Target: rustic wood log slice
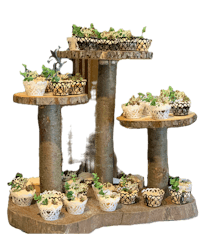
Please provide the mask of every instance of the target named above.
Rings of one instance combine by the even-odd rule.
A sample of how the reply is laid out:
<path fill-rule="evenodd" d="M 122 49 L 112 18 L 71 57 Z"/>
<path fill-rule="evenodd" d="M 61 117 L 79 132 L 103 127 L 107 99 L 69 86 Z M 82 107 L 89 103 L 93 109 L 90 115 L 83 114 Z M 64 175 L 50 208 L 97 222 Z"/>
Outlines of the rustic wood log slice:
<path fill-rule="evenodd" d="M 151 59 L 153 58 L 153 54 L 152 52 L 148 52 L 142 51 L 144 52 L 136 51 L 105 51 L 99 50 L 95 51 L 87 50 L 80 50 L 72 51 L 69 50 L 65 51 L 59 51 L 57 52 L 57 56 L 61 58 L 78 59 L 89 59 L 108 60 L 112 60 L 131 59 Z"/>
<path fill-rule="evenodd" d="M 191 202 L 183 205 L 177 205 L 171 202 L 170 196 L 163 201 L 164 205 L 161 205 L 158 209 L 150 208 L 145 205 L 142 196 L 139 197 L 139 202 L 132 205 L 128 205 L 118 204 L 117 209 L 112 212 L 107 212 L 101 211 L 97 200 L 92 196 L 88 201 L 84 213 L 81 215 L 72 215 L 67 212 L 64 208 L 62 208 L 60 218 L 55 221 L 51 221 L 51 222 L 43 220 L 39 213 L 39 210 L 36 203 L 28 207 L 20 207 L 12 203 L 11 199 L 9 200 L 8 213 L 8 218 L 10 225 L 23 231 L 27 233 L 90 233 L 96 229 L 106 226 L 121 225 L 128 225 L 148 223 L 159 221 L 184 220 L 196 217 L 198 213 L 195 199 L 191 195 Z"/>
<path fill-rule="evenodd" d="M 173 114 L 169 114 L 169 118 L 167 119 L 155 120 L 147 116 L 148 117 L 144 117 L 136 119 L 128 119 L 122 116 L 116 118 L 119 120 L 121 125 L 124 127 L 132 129 L 137 128 L 137 129 L 142 128 L 164 128 L 179 127 L 191 125 L 193 123 L 197 120 L 197 116 L 194 112 L 190 112 L 188 115 L 184 116 L 173 116 Z"/>
<path fill-rule="evenodd" d="M 20 92 L 22 93 L 18 93 L 14 94 L 13 99 L 14 102 L 22 104 L 37 105 L 59 105 L 63 106 L 68 105 L 72 105 L 83 104 L 88 102 L 88 95 L 86 94 L 75 95 L 61 96 L 53 96 L 53 94 L 52 93 L 48 93 L 43 96 L 27 96 L 25 92 Z"/>

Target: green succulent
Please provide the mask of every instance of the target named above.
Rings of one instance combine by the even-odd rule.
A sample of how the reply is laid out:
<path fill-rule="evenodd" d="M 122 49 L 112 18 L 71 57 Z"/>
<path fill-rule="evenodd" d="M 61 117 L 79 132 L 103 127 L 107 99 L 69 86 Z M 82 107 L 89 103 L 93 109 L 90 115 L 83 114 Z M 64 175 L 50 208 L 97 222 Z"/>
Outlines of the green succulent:
<path fill-rule="evenodd" d="M 70 186 L 68 182 L 66 182 L 64 186 L 67 191 L 70 189 Z"/>
<path fill-rule="evenodd" d="M 38 76 L 38 74 L 35 70 L 34 72 L 28 70 L 26 65 L 25 64 L 21 64 L 24 66 L 25 70 L 25 72 L 24 73 L 20 72 L 21 75 L 24 76 L 24 81 L 28 81 L 28 82 L 33 80 L 34 79 Z"/>
<path fill-rule="evenodd" d="M 42 68 L 42 74 L 41 72 L 42 76 L 44 76 L 46 78 L 52 78 L 56 73 L 56 71 L 52 69 L 48 68 L 43 65 Z"/>
<path fill-rule="evenodd" d="M 178 190 L 179 192 L 179 178 L 178 177 L 174 178 L 171 178 L 170 176 L 170 185 L 173 187 L 171 188 L 177 192 Z"/>
<path fill-rule="evenodd" d="M 68 191 L 68 193 L 66 194 L 68 201 L 74 200 L 73 192 L 74 193 L 73 191 Z"/>
<path fill-rule="evenodd" d="M 74 36 L 83 37 L 84 37 L 84 34 L 81 32 L 81 28 L 83 27 L 79 27 L 74 24 L 73 23 L 72 29 L 72 33 Z"/>
<path fill-rule="evenodd" d="M 142 31 L 142 35 L 138 38 L 143 38 L 143 33 L 147 32 L 146 31 L 146 27 L 147 26 L 143 27 Z"/>
<path fill-rule="evenodd" d="M 74 81 L 78 81 L 78 80 L 82 81 L 83 79 L 83 78 L 80 73 L 76 73 L 75 76 L 73 76 L 70 78 Z"/>
<path fill-rule="evenodd" d="M 94 183 L 94 187 L 100 190 L 104 187 L 103 186 L 99 181 L 99 178 L 97 174 L 98 173 L 92 173 L 94 177 L 93 179 Z"/>

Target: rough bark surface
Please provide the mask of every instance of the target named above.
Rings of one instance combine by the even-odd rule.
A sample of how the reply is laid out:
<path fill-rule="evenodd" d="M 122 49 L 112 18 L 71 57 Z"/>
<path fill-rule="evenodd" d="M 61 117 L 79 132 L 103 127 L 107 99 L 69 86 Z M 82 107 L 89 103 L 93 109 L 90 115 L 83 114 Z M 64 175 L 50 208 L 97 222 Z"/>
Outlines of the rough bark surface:
<path fill-rule="evenodd" d="M 105 182 L 113 182 L 113 159 L 114 155 L 113 144 L 113 133 L 114 119 L 115 99 L 116 81 L 116 77 L 117 61 L 99 61 L 98 76 L 97 93 L 96 116 L 96 133 L 95 144 L 96 148 L 95 165 L 95 172 L 99 175 L 100 181 Z"/>
<path fill-rule="evenodd" d="M 57 53 L 58 57 L 62 58 L 77 59 L 89 59 L 108 60 L 112 60 L 131 59 L 151 59 L 153 58 L 153 54 L 152 52 L 148 52 L 130 51 L 88 51 L 84 50 L 72 51 L 68 50 L 66 51 L 58 51 Z"/>
<path fill-rule="evenodd" d="M 135 204 L 129 205 L 118 204 L 116 211 L 110 212 L 105 212 L 100 210 L 99 203 L 93 196 L 89 198 L 86 206 L 85 211 L 82 215 L 75 216 L 70 214 L 62 207 L 60 219 L 51 222 L 43 220 L 39 213 L 39 210 L 36 203 L 28 207 L 20 207 L 14 204 L 13 204 L 11 200 L 9 201 L 8 212 L 8 218 L 10 225 L 19 229 L 27 233 L 60 233 L 64 234 L 71 233 L 90 233 L 98 228 L 109 226 L 118 225 L 131 225 L 136 224 L 149 223 L 159 221 L 181 220 L 188 219 L 195 217 L 198 215 L 195 199 L 192 197 L 190 203 L 183 205 L 176 205 L 172 203 L 170 197 L 164 200 L 163 205 L 158 208 L 153 208 L 147 207 L 144 203 L 143 198 L 139 197 L 139 201 Z M 131 228 L 134 230 L 134 227 Z"/>
<path fill-rule="evenodd" d="M 169 172 L 168 165 L 167 144 L 167 128 L 158 128 L 156 129 L 148 129 L 148 187 L 164 189 L 166 194 L 164 195 L 167 196 L 168 194 L 168 186 Z"/>
<path fill-rule="evenodd" d="M 62 174 L 62 162 L 61 139 L 61 106 L 57 105 L 50 106 L 38 106 L 38 117 L 40 133 L 40 142 L 39 155 L 40 159 L 39 160 L 40 182 L 41 192 L 44 192 L 46 190 L 54 190 L 61 191 L 62 189 L 61 172 Z"/>

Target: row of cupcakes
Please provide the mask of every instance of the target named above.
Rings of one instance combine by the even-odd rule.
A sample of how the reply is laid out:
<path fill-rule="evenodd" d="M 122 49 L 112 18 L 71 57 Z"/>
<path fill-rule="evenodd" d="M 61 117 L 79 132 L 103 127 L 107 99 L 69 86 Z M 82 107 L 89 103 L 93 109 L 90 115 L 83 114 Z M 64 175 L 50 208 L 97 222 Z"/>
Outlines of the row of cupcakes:
<path fill-rule="evenodd" d="M 191 107 L 191 102 L 188 96 L 183 92 L 178 91 L 177 89 L 175 92 L 171 86 L 166 90 L 162 89 L 159 96 L 154 96 L 149 92 L 146 93 L 146 95 L 142 93 L 138 93 L 138 97 L 133 96 L 130 98 L 128 103 L 122 105 L 123 112 L 123 116 L 127 118 L 140 118 L 143 116 L 150 116 L 154 119 L 167 119 L 169 115 L 170 111 L 173 115 L 177 116 L 181 116 L 188 115 L 190 107 Z"/>
<path fill-rule="evenodd" d="M 143 33 L 146 32 L 146 27 L 143 27 L 142 31 L 142 35 L 137 37 L 132 35 L 131 31 L 129 30 L 120 29 L 115 31 L 114 28 L 110 27 L 109 31 L 107 31 L 99 32 L 91 23 L 89 28 L 85 27 L 81 27 L 77 26 L 74 24 L 72 27 L 72 38 L 68 38 L 68 41 L 70 50 L 78 49 L 83 50 L 112 50 L 141 51 L 147 51 L 151 44 L 152 40 L 143 37 Z"/>
<path fill-rule="evenodd" d="M 37 202 L 41 217 L 45 220 L 50 221 L 56 220 L 59 218 L 62 207 L 64 206 L 67 212 L 73 215 L 79 215 L 83 214 L 88 200 L 87 195 L 89 185 L 85 183 L 74 175 L 72 176 L 72 180 L 67 181 L 65 184 L 65 193 L 59 192 L 54 190 L 50 191 L 45 191 L 37 196 L 35 192 L 34 186 L 27 178 L 23 178 L 22 174 L 17 173 L 15 179 L 8 183 L 11 187 L 10 193 L 13 203 L 19 206 L 30 206 L 33 199 Z M 115 186 L 110 183 L 101 183 L 97 174 L 93 173 L 94 177 L 92 186 L 95 196 L 99 203 L 101 210 L 109 212 L 116 210 L 117 206 L 119 202 L 126 205 L 130 205 L 136 203 L 136 199 L 138 196 L 139 188 L 134 176 L 127 176 L 123 175 L 120 180 L 119 185 Z M 171 200 L 174 204 L 181 205 L 190 202 L 190 200 L 192 185 L 191 181 L 186 179 L 181 179 L 178 177 L 169 177 L 169 188 Z M 142 194 L 145 204 L 150 207 L 159 207 L 162 203 L 165 194 L 164 190 L 157 188 L 148 188 L 142 190 Z"/>
<path fill-rule="evenodd" d="M 24 78 L 23 82 L 27 96 L 42 96 L 45 94 L 43 93 L 48 93 L 52 92 L 54 96 L 58 96 L 75 95 L 83 94 L 85 91 L 85 87 L 87 80 L 82 77 L 80 73 L 76 73 L 73 77 L 70 73 L 63 74 L 62 75 L 60 71 L 56 71 L 52 69 L 48 68 L 43 65 L 42 68 L 42 72 L 43 73 L 39 74 L 35 71 L 32 71 L 28 70 L 26 64 L 21 64 L 25 67 L 25 71 L 24 73 L 20 72 L 20 73 Z"/>

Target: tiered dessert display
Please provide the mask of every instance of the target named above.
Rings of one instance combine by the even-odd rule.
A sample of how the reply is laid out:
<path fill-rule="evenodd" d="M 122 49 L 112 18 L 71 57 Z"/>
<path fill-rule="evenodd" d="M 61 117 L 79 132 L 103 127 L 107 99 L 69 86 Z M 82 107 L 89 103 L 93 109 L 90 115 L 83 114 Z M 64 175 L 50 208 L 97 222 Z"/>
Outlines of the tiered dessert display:
<path fill-rule="evenodd" d="M 39 178 L 25 179 L 19 172 L 13 181 L 9 183 L 11 187 L 8 211 L 8 218 L 11 225 L 27 233 L 89 233 L 102 226 L 121 225 L 127 225 L 168 220 L 177 220 L 195 217 L 198 213 L 195 200 L 191 194 L 191 181 L 177 177 L 170 177 L 168 170 L 167 139 L 167 128 L 184 126 L 189 125 L 196 121 L 197 117 L 195 113 L 189 111 L 191 103 L 189 98 L 183 92 L 175 91 L 170 86 L 167 91 L 162 89 L 159 96 L 154 96 L 150 93 L 143 94 L 139 93 L 138 97 L 132 96 L 128 103 L 122 105 L 123 114 L 117 118 L 122 126 L 129 128 L 148 128 L 148 185 L 145 189 L 143 177 L 131 174 L 127 175 L 121 174 L 117 183 L 113 182 L 117 180 L 113 176 L 115 168 L 114 162 L 113 137 L 116 79 L 117 62 L 122 59 L 151 59 L 153 55 L 148 49 L 153 41 L 142 37 L 147 27 L 142 28 L 142 36 L 138 37 L 133 36 L 131 32 L 121 29 L 116 31 L 111 27 L 109 31 L 99 32 L 92 23 L 89 28 L 83 28 L 72 25 L 72 38 L 67 38 L 69 45 L 69 49 L 65 51 L 56 50 L 51 52 L 56 61 L 52 69 L 42 66 L 42 75 L 29 71 L 25 64 L 25 72 L 21 73 L 24 77 L 24 83 L 26 92 L 14 94 L 14 102 L 23 104 L 38 105 L 38 116 L 40 132 L 40 142 L 39 155 L 40 161 Z M 61 127 L 61 107 L 69 105 L 75 105 L 87 103 L 90 98 L 91 83 L 94 76 L 97 81 L 96 128 L 96 140 L 95 173 L 91 174 L 86 172 L 78 173 L 62 172 Z M 64 63 L 60 63 L 62 58 L 67 58 L 73 60 L 73 74 L 61 74 L 60 69 Z M 154 209 L 153 216 L 151 210 Z"/>

